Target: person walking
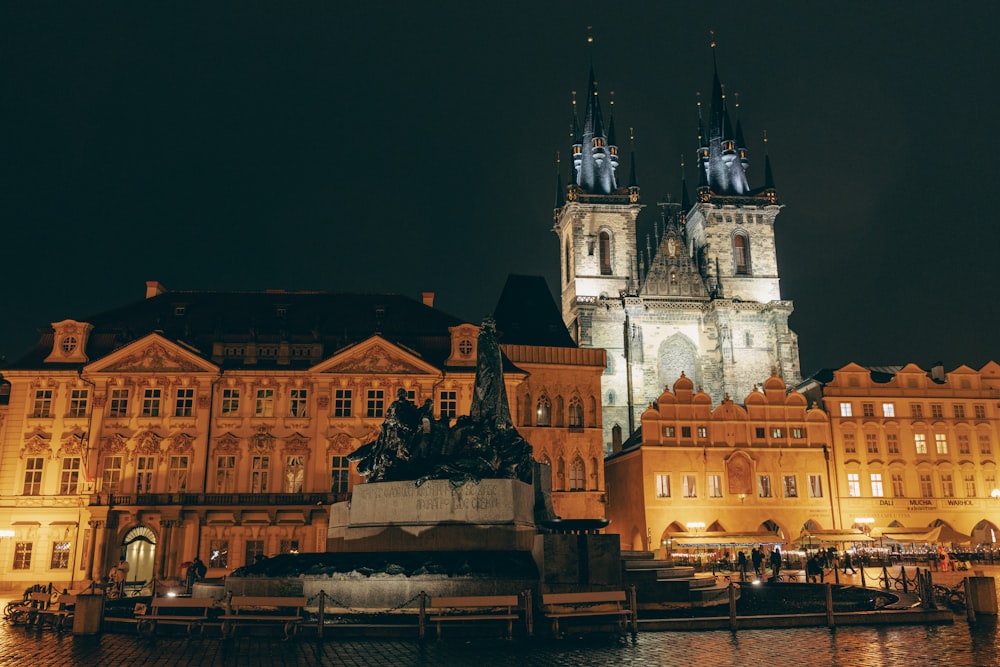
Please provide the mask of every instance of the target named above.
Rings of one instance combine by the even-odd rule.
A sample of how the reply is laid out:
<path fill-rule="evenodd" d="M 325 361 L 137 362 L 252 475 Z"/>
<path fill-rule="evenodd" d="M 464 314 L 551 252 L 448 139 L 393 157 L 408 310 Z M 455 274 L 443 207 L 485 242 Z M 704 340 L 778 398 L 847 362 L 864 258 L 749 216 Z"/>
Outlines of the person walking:
<path fill-rule="evenodd" d="M 760 579 L 762 575 L 762 570 L 763 556 L 762 552 L 758 547 L 754 547 L 751 552 L 751 560 L 755 573 L 756 578 Z"/>
<path fill-rule="evenodd" d="M 822 561 L 819 553 L 817 553 L 808 559 L 806 566 L 807 581 L 823 583 L 824 578 L 824 574 Z"/>
<path fill-rule="evenodd" d="M 770 557 L 770 565 L 772 572 L 772 581 L 777 582 L 779 575 L 782 562 L 781 561 L 781 555 L 780 548 L 776 546 L 772 551 Z"/>
<path fill-rule="evenodd" d="M 737 565 L 740 575 L 740 581 L 745 581 L 748 569 L 748 563 L 747 558 L 744 552 L 740 550 L 737 555 Z"/>
<path fill-rule="evenodd" d="M 843 572 L 845 575 L 850 567 L 851 574 L 856 574 L 856 570 L 853 566 L 852 557 L 849 551 L 845 550 L 843 558 Z"/>

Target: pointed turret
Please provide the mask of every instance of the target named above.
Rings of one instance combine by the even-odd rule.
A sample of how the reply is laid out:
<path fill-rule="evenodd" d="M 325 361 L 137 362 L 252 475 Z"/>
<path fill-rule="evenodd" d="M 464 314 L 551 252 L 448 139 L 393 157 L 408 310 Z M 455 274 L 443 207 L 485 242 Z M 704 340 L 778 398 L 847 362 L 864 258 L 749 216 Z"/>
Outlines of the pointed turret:
<path fill-rule="evenodd" d="M 574 161 L 577 165 L 576 174 L 576 183 L 586 194 L 610 194 L 617 190 L 615 173 L 618 163 L 617 146 L 612 146 L 603 121 L 594 69 L 591 64 L 586 107 L 582 129 L 574 144 Z"/>

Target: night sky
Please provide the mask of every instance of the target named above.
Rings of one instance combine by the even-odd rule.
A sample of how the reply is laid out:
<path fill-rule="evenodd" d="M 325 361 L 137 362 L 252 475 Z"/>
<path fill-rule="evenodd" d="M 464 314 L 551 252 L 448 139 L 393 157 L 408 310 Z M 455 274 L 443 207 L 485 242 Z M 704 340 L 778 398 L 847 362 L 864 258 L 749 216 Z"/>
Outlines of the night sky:
<path fill-rule="evenodd" d="M 585 92 L 592 59 L 605 108 L 614 90 L 616 125 L 627 165 L 628 127 L 633 127 L 646 233 L 661 198 L 679 197 L 682 154 L 693 195 L 698 91 L 707 102 L 713 73 L 708 31 L 715 31 L 719 72 L 732 102 L 736 93 L 751 160 L 751 187 L 763 185 L 764 130 L 782 210 L 776 228 L 783 297 L 796 303 L 791 325 L 799 336 L 803 374 L 852 362 L 874 365 L 943 361 L 948 369 L 1000 359 L 996 205 L 1000 159 L 1000 57 L 995 34 L 1000 18 L 998 3 L 962 3 L 962 14 L 938 2 L 650 2 L 409 2 L 251 2 L 4 3 L 0 11 L 0 214 L 3 272 L 0 294 L 0 354 L 14 360 L 34 345 L 38 328 L 66 318 L 80 319 L 140 299 L 151 278 L 177 290 L 294 290 L 436 292 L 438 308 L 476 323 L 492 310 L 508 273 L 543 275 L 558 290 L 558 246 L 551 229 L 557 152 L 569 153 L 570 91 Z"/>

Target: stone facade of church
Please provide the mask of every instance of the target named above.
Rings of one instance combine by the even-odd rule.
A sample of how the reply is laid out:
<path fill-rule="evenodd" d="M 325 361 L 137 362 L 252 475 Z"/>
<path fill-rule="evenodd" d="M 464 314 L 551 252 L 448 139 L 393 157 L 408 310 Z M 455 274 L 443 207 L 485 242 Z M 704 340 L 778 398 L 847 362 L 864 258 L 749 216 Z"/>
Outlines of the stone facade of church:
<path fill-rule="evenodd" d="M 639 415 L 683 372 L 718 405 L 726 397 L 742 398 L 774 374 L 791 387 L 799 381 L 798 340 L 787 324 L 793 305 L 780 296 L 774 227 L 780 209 L 769 163 L 765 157 L 763 187 L 748 187 L 749 155 L 739 122 L 733 129 L 717 75 L 707 122 L 701 122 L 698 156 L 699 183 L 695 201 L 689 202 L 686 187 L 678 204 L 664 204 L 648 239 L 637 239 L 636 223 L 643 207 L 633 165 L 629 185 L 618 184 L 619 151 L 615 137 L 614 118 L 604 123 L 593 70 L 582 122 L 574 117 L 573 165 L 569 185 L 558 190 L 554 229 L 559 238 L 562 311 L 565 322 L 575 340 L 582 346 L 606 349 L 609 364 L 602 382 L 605 450 L 610 451 L 616 425 L 627 436 L 639 428 Z"/>

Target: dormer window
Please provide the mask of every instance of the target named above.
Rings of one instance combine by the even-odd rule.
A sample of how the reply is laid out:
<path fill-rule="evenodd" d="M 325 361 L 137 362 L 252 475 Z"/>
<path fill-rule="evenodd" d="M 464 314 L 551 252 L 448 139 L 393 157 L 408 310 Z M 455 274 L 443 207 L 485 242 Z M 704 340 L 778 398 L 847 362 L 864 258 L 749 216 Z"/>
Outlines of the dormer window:
<path fill-rule="evenodd" d="M 94 327 L 90 324 L 73 320 L 65 320 L 52 323 L 53 335 L 51 352 L 45 359 L 45 363 L 84 363 L 88 361 L 85 351 L 89 334 Z"/>
<path fill-rule="evenodd" d="M 69 335 L 63 338 L 61 345 L 62 350 L 66 354 L 70 354 L 75 351 L 78 345 L 78 339 L 74 336 Z"/>
<path fill-rule="evenodd" d="M 466 338 L 464 338 L 458 342 L 458 348 L 461 355 L 465 357 L 470 356 L 474 348 L 473 344 L 471 340 Z"/>
<path fill-rule="evenodd" d="M 178 305 L 174 307 L 174 316 L 179 317 L 186 315 L 186 307 L 183 305 Z"/>

